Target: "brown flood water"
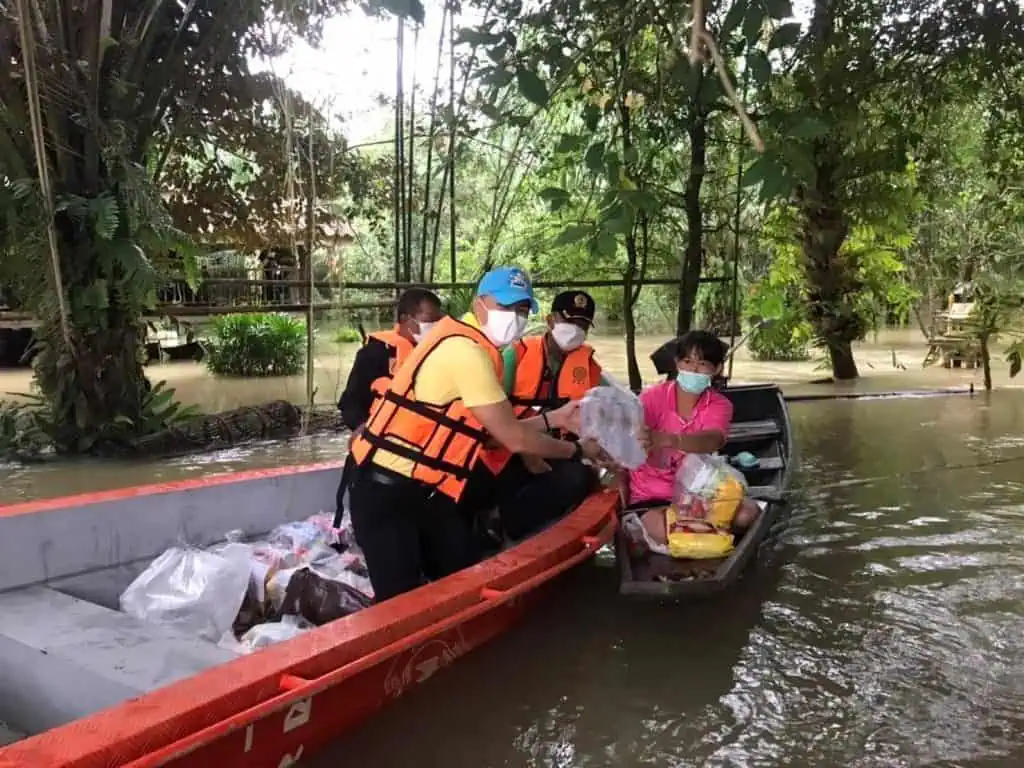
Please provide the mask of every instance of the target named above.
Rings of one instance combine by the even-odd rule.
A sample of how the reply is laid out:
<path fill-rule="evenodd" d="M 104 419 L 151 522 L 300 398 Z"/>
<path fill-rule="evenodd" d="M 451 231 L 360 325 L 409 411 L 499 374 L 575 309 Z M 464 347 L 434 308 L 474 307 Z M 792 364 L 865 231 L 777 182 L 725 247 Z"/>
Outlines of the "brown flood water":
<path fill-rule="evenodd" d="M 307 765 L 430 766 L 449 768 L 608 766 L 978 766 L 1024 766 L 1024 523 L 1024 392 L 999 392 L 990 399 L 961 396 L 883 401 L 850 401 L 793 405 L 792 414 L 800 460 L 790 525 L 767 560 L 733 593 L 710 602 L 678 605 L 638 604 L 617 596 L 615 571 L 598 563 L 579 568 L 557 584 L 544 604 L 518 628 L 437 676 Z M 944 472 L 941 467 L 1011 458 L 1023 460 Z"/>

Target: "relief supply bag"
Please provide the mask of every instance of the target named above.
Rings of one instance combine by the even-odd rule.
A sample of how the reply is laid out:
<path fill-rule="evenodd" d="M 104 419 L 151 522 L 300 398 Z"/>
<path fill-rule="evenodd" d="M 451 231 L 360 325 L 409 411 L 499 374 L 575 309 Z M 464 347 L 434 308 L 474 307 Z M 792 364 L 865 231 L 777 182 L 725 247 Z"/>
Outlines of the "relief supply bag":
<path fill-rule="evenodd" d="M 636 469 L 646 461 L 646 454 L 638 438 L 644 426 L 644 413 L 640 400 L 632 393 L 613 386 L 600 386 L 589 390 L 584 396 L 580 404 L 581 439 L 595 439 L 602 449 L 620 466 L 630 469 Z"/>
<path fill-rule="evenodd" d="M 250 585 L 250 570 L 248 546 L 233 543 L 221 547 L 218 554 L 193 548 L 171 548 L 158 557 L 129 585 L 119 600 L 124 612 L 138 619 L 171 626 L 217 643 L 225 633 L 231 630 Z"/>

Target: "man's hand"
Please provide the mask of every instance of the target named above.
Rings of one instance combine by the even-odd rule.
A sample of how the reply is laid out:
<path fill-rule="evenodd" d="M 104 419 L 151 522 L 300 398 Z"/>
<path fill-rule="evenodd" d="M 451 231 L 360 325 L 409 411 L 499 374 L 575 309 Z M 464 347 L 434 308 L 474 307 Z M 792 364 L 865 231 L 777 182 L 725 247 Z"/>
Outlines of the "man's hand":
<path fill-rule="evenodd" d="M 575 434 L 579 434 L 580 428 L 580 401 L 570 401 L 570 402 L 554 410 L 547 413 L 547 419 L 549 424 L 554 428 L 559 428 Z"/>
<path fill-rule="evenodd" d="M 537 456 L 530 454 L 521 454 L 521 460 L 528 471 L 532 474 L 542 474 L 551 471 L 551 466 L 546 460 Z"/>
<path fill-rule="evenodd" d="M 610 469 L 616 469 L 617 467 L 614 461 L 611 457 L 599 444 L 595 439 L 585 439 L 580 442 L 582 452 L 584 457 L 600 467 Z"/>

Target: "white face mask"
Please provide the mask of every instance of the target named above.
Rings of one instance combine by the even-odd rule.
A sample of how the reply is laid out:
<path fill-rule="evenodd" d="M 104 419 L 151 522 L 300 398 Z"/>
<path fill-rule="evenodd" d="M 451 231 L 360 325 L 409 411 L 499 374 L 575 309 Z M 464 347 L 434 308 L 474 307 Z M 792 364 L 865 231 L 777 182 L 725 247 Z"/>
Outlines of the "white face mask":
<path fill-rule="evenodd" d="M 525 331 L 528 319 L 511 310 L 497 309 L 488 309 L 487 318 L 482 330 L 495 346 L 502 347 L 509 345 L 519 339 Z"/>
<path fill-rule="evenodd" d="M 574 324 L 566 322 L 557 322 L 553 324 L 551 331 L 552 337 L 558 347 L 565 352 L 570 352 L 577 349 L 582 346 L 586 338 L 587 333 L 584 329 Z"/>
<path fill-rule="evenodd" d="M 436 322 L 419 321 L 419 331 L 412 333 L 414 341 L 418 344 L 427 336 L 436 325 Z"/>

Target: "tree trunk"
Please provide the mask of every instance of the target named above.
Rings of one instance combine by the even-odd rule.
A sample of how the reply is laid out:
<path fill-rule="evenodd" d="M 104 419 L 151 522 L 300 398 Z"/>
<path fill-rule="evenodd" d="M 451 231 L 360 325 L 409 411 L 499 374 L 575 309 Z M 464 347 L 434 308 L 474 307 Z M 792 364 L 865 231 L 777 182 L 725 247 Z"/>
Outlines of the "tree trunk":
<path fill-rule="evenodd" d="M 679 289 L 679 301 L 676 328 L 677 336 L 686 333 L 692 326 L 703 263 L 703 215 L 701 199 L 701 191 L 705 173 L 707 128 L 705 115 L 699 111 L 699 105 L 696 99 L 691 99 L 692 121 L 688 130 L 690 141 L 690 168 L 684 197 L 688 231 L 686 248 L 681 269 Z M 699 93 L 699 79 L 696 92 Z"/>
<path fill-rule="evenodd" d="M 800 203 L 802 215 L 802 246 L 805 272 L 808 284 L 809 317 L 821 346 L 829 352 L 833 376 L 837 380 L 855 379 L 859 376 L 852 351 L 852 341 L 863 337 L 866 327 L 856 310 L 855 300 L 861 288 L 855 258 L 840 251 L 850 230 L 849 221 L 836 200 L 831 186 L 832 172 L 826 165 L 819 163 L 816 186 L 804 190 Z"/>
<path fill-rule="evenodd" d="M 987 335 L 982 335 L 979 339 L 983 373 L 984 387 L 986 391 L 991 391 L 993 387 L 992 382 L 991 361 L 990 356 L 989 339 Z"/>
<path fill-rule="evenodd" d="M 628 270 L 623 283 L 623 315 L 625 335 L 628 379 L 630 389 L 635 392 L 639 392 L 642 387 L 642 377 L 640 372 L 636 355 L 636 332 L 633 308 L 633 287 L 631 270 Z M 632 249 L 634 264 L 636 250 L 635 239 L 632 235 L 627 238 L 627 250 Z"/>
<path fill-rule="evenodd" d="M 55 446 L 59 452 L 84 452 L 92 450 L 115 431 L 126 431 L 125 419 L 131 419 L 130 431 L 143 432 L 145 395 L 149 388 L 141 361 L 141 326 L 122 313 L 111 313 L 112 321 L 104 328 L 71 327 L 72 349 L 69 353 L 61 335 L 59 320 L 54 316 L 45 320 L 39 328 L 40 352 L 35 362 L 35 380 L 50 409 L 53 425 Z M 68 293 L 74 299 L 77 290 L 72 286 Z"/>

